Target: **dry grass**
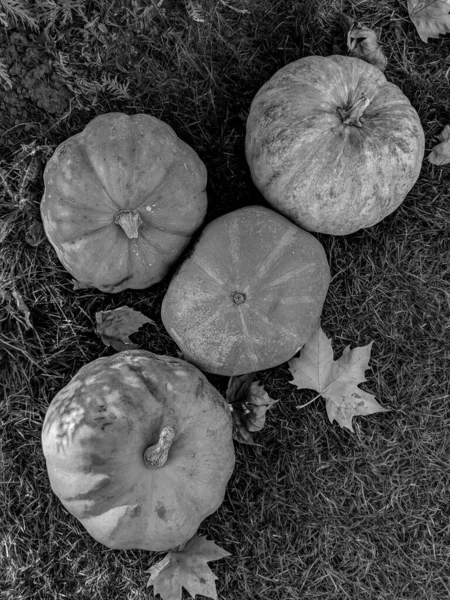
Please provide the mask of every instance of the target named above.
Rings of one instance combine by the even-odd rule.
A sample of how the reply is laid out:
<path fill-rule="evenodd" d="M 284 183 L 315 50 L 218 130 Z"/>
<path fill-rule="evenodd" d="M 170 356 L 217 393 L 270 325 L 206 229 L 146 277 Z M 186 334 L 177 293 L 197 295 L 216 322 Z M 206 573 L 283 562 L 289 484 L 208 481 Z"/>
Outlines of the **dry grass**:
<path fill-rule="evenodd" d="M 355 420 L 355 435 L 328 423 L 322 399 L 301 410 L 295 408 L 314 397 L 314 392 L 295 390 L 286 365 L 259 374 L 268 392 L 281 400 L 270 412 L 266 428 L 256 437 L 262 447 L 237 446 L 237 464 L 224 504 L 201 528 L 233 555 L 213 565 L 222 600 L 444 600 L 450 596 L 449 458 L 450 444 L 450 266 L 450 170 L 424 162 L 421 177 L 401 208 L 378 225 L 345 238 L 320 235 L 334 275 L 321 321 L 338 355 L 346 345 L 363 345 L 374 339 L 370 377 L 365 385 L 391 412 Z M 243 150 L 246 116 L 255 91 L 283 64 L 307 54 L 329 55 L 340 34 L 336 12 L 341 11 L 376 29 L 389 61 L 386 75 L 406 93 L 422 118 L 428 153 L 449 116 L 448 78 L 450 39 L 421 42 L 408 18 L 405 1 L 338 1 L 235 0 L 180 3 L 165 1 L 159 10 L 137 1 L 102 3 L 68 0 L 65 23 L 61 13 L 34 14 L 41 32 L 22 30 L 32 44 L 42 45 L 55 73 L 70 90 L 70 108 L 56 118 L 30 106 L 28 127 L 18 124 L 2 136 L 1 170 L 15 194 L 29 159 L 16 166 L 21 145 L 35 143 L 51 150 L 98 114 L 107 111 L 147 112 L 167 121 L 200 155 L 209 169 L 208 220 L 242 205 L 263 202 L 250 180 Z M 136 335 L 141 348 L 175 355 L 178 350 L 161 325 L 159 309 L 169 279 L 147 290 L 110 295 L 88 290 L 73 291 L 70 278 L 46 242 L 32 248 L 24 242 L 29 225 L 38 218 L 42 179 L 39 173 L 17 199 L 0 186 L 0 212 L 9 232 L 1 244 L 0 265 L 2 396 L 0 403 L 1 459 L 0 484 L 0 597 L 10 600 L 139 600 L 153 597 L 145 587 L 149 568 L 157 556 L 138 551 L 111 551 L 94 542 L 51 493 L 40 445 L 40 431 L 47 406 L 56 393 L 84 363 L 110 353 L 95 333 L 95 312 L 127 304 L 157 322 Z M 30 329 L 12 294 L 19 292 L 32 312 Z M 213 376 L 210 380 L 224 393 L 227 379 Z"/>

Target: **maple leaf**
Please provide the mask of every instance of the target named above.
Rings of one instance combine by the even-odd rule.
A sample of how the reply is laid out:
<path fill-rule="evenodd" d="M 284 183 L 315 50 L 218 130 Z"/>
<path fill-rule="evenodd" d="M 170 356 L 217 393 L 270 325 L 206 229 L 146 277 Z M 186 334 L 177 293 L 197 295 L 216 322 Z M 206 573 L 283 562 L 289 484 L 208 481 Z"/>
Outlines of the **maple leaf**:
<path fill-rule="evenodd" d="M 259 382 L 253 381 L 254 373 L 237 376 L 230 377 L 226 393 L 226 398 L 232 409 L 233 425 L 233 436 L 236 441 L 251 445 L 256 445 L 250 432 L 258 432 L 264 427 L 267 410 L 278 401 L 271 398 L 270 397 Z"/>
<path fill-rule="evenodd" d="M 378 43 L 376 34 L 373 30 L 358 23 L 353 23 L 347 33 L 347 44 L 349 55 L 355 57 L 359 58 L 375 66 L 384 73 L 387 65 L 387 59 Z"/>
<path fill-rule="evenodd" d="M 146 586 L 153 585 L 154 593 L 160 595 L 163 600 L 181 600 L 183 587 L 194 599 L 197 594 L 218 600 L 215 582 L 217 578 L 208 566 L 208 562 L 215 561 L 231 555 L 206 537 L 196 535 L 187 542 L 182 551 L 171 551 L 159 562 L 150 569 L 151 576 Z"/>
<path fill-rule="evenodd" d="M 450 0 L 407 0 L 407 4 L 409 15 L 422 41 L 427 43 L 429 38 L 439 38 L 440 34 L 450 33 Z"/>
<path fill-rule="evenodd" d="M 145 316 L 141 312 L 131 309 L 127 305 L 113 310 L 96 312 L 96 318 L 97 330 L 103 342 L 106 346 L 110 346 L 119 351 L 130 349 L 137 348 L 137 344 L 133 343 L 128 336 L 138 331 L 140 327 L 147 323 L 156 324 L 152 320 Z"/>
<path fill-rule="evenodd" d="M 440 141 L 440 143 L 433 147 L 432 151 L 428 157 L 428 161 L 432 164 L 440 166 L 450 163 L 450 125 L 446 125 L 442 131 L 437 137 Z"/>
<path fill-rule="evenodd" d="M 338 360 L 334 361 L 331 340 L 327 338 L 322 329 L 318 329 L 303 347 L 300 356 L 289 361 L 289 367 L 294 379 L 289 383 L 296 385 L 298 389 L 311 389 L 317 391 L 326 401 L 326 410 L 331 424 L 335 419 L 340 426 L 348 429 L 353 432 L 352 420 L 353 416 L 366 415 L 381 412 L 386 412 L 390 409 L 384 408 L 375 400 L 375 396 L 363 390 L 357 386 L 365 380 L 365 371 L 369 368 L 368 364 L 370 357 L 372 342 L 365 346 L 352 349 L 348 345 Z"/>

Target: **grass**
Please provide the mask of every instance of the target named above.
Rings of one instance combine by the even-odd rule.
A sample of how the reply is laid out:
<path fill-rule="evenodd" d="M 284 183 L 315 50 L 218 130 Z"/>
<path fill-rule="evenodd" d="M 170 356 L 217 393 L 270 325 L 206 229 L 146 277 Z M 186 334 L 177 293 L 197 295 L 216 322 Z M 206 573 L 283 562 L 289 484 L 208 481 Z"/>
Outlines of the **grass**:
<path fill-rule="evenodd" d="M 448 79 L 450 39 L 421 42 L 409 20 L 405 0 L 312 1 L 245 0 L 145 3 L 134 0 L 97 3 L 81 0 L 47 1 L 37 10 L 34 3 L 23 3 L 34 23 L 18 16 L 1 35 L 25 57 L 14 34 L 20 33 L 46 69 L 44 83 L 57 91 L 66 88 L 68 100 L 56 113 L 31 101 L 0 135 L 2 185 L 0 191 L 2 245 L 0 255 L 1 338 L 0 463 L 0 597 L 10 600 L 101 600 L 139 600 L 153 597 L 146 585 L 148 570 L 159 556 L 140 551 L 111 551 L 93 541 L 50 491 L 40 444 L 40 431 L 47 407 L 56 392 L 88 361 L 110 353 L 95 332 L 95 312 L 127 304 L 156 321 L 156 327 L 145 327 L 134 337 L 143 349 L 175 355 L 178 350 L 163 328 L 158 311 L 170 278 L 147 290 L 109 295 L 90 290 L 73 291 L 71 279 L 46 241 L 34 247 L 24 242 L 31 223 L 39 219 L 39 203 L 43 188 L 41 172 L 31 170 L 29 181 L 23 181 L 33 146 L 43 147 L 36 155 L 42 164 L 60 142 L 82 129 L 93 116 L 107 111 L 147 112 L 168 122 L 198 153 L 208 167 L 208 220 L 242 205 L 264 202 L 251 183 L 243 151 L 246 116 L 253 96 L 262 83 L 287 62 L 311 54 L 328 55 L 342 39 L 336 12 L 342 11 L 376 31 L 389 61 L 386 76 L 403 90 L 417 110 L 426 133 L 426 155 L 449 118 Z M 211 565 L 218 577 L 218 596 L 224 600 L 444 600 L 450 596 L 449 456 L 450 446 L 450 266 L 450 169 L 434 167 L 424 160 L 421 177 L 401 207 L 379 225 L 345 237 L 318 235 L 327 253 L 333 277 L 321 320 L 338 356 L 346 345 L 361 346 L 373 341 L 371 366 L 365 386 L 391 412 L 354 419 L 355 435 L 328 422 L 321 398 L 300 411 L 296 407 L 312 399 L 315 392 L 295 390 L 286 364 L 258 375 L 270 395 L 281 400 L 270 411 L 265 429 L 255 437 L 260 447 L 236 446 L 237 462 L 224 504 L 200 528 L 233 555 Z M 27 93 L 9 53 L 3 61 L 15 91 Z M 16 301 L 18 292 L 30 309 L 31 329 Z M 212 375 L 210 379 L 224 394 L 228 380 Z M 12 6 L 12 0 L 1 0 L 0 10 Z"/>

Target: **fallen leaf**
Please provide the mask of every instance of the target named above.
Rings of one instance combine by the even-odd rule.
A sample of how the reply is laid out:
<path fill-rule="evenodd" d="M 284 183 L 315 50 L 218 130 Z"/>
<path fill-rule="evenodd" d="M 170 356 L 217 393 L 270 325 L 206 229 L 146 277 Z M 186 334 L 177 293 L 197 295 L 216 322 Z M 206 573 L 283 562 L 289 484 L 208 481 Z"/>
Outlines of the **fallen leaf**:
<path fill-rule="evenodd" d="M 15 290 L 11 293 L 16 302 L 18 310 L 21 312 L 24 318 L 26 329 L 32 329 L 32 324 L 30 320 L 30 311 L 21 294 Z"/>
<path fill-rule="evenodd" d="M 226 394 L 226 398 L 232 409 L 234 428 L 233 436 L 235 440 L 245 444 L 256 445 L 252 437 L 251 432 L 256 432 L 261 430 L 265 426 L 266 413 L 269 408 L 278 401 L 271 398 L 270 397 L 259 382 L 253 381 L 254 373 L 230 377 Z"/>
<path fill-rule="evenodd" d="M 199 23 L 203 23 L 207 20 L 206 16 L 206 12 L 200 3 L 193 0 L 186 0 L 186 5 L 187 13 L 194 21 Z"/>
<path fill-rule="evenodd" d="M 194 598 L 198 594 L 217 600 L 217 592 L 215 582 L 217 578 L 208 566 L 208 562 L 215 561 L 231 555 L 206 537 L 195 535 L 184 547 L 182 551 L 171 551 L 158 563 L 150 569 L 151 576 L 146 586 L 153 586 L 155 594 L 159 594 L 163 600 L 181 600 L 183 587 Z"/>
<path fill-rule="evenodd" d="M 450 125 L 446 125 L 442 131 L 437 137 L 440 141 L 440 143 L 433 147 L 432 151 L 427 158 L 430 163 L 436 165 L 441 166 L 450 163 Z"/>
<path fill-rule="evenodd" d="M 450 32 L 450 0 L 407 0 L 407 5 L 410 18 L 416 29 L 421 40 L 427 44 L 429 38 L 439 38 L 440 34 L 444 35 Z"/>
<path fill-rule="evenodd" d="M 33 247 L 38 245 L 47 238 L 46 237 L 41 221 L 34 219 L 30 226 L 29 226 L 27 231 L 25 237 L 26 242 Z"/>
<path fill-rule="evenodd" d="M 387 65 L 387 59 L 378 43 L 376 34 L 373 30 L 358 23 L 353 23 L 347 34 L 347 45 L 349 55 L 355 57 L 359 58 L 375 66 L 384 73 Z"/>
<path fill-rule="evenodd" d="M 16 217 L 14 213 L 10 213 L 0 219 L 0 243 L 3 243 L 6 238 L 12 231 L 14 227 L 14 222 Z"/>
<path fill-rule="evenodd" d="M 366 346 L 350 350 L 350 346 L 346 347 L 338 360 L 334 361 L 331 340 L 327 338 L 322 329 L 318 329 L 303 347 L 300 356 L 289 361 L 289 368 L 294 378 L 290 383 L 300 389 L 312 389 L 319 393 L 326 401 L 326 410 L 331 424 L 335 419 L 340 426 L 348 429 L 353 432 L 352 420 L 353 416 L 367 415 L 379 412 L 386 412 L 390 409 L 384 408 L 375 400 L 375 396 L 362 390 L 358 385 L 365 381 L 365 372 L 369 367 L 370 354 L 372 342 Z"/>
<path fill-rule="evenodd" d="M 73 286 L 73 290 L 75 290 L 92 289 L 93 287 L 94 286 L 84 283 L 82 283 L 74 279 L 72 280 Z"/>
<path fill-rule="evenodd" d="M 97 331 L 106 346 L 111 346 L 118 351 L 137 348 L 137 344 L 133 343 L 128 336 L 138 331 L 145 323 L 156 324 L 152 320 L 145 316 L 140 312 L 130 308 L 127 305 L 113 310 L 96 312 Z"/>

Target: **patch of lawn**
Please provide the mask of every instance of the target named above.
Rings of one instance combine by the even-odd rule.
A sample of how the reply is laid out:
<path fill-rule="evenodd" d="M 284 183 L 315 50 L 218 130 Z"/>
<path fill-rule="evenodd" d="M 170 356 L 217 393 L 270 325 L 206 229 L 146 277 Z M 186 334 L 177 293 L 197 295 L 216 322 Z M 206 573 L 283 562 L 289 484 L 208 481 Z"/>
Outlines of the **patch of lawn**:
<path fill-rule="evenodd" d="M 68 0 L 63 3 L 24 3 L 35 25 L 22 16 L 8 16 L 9 28 L 0 30 L 4 66 L 11 83 L 0 100 L 0 216 L 1 382 L 0 417 L 0 590 L 6 600 L 141 600 L 154 597 L 146 586 L 150 566 L 162 556 L 140 551 L 111 551 L 95 542 L 75 519 L 68 514 L 50 490 L 39 438 L 43 419 L 52 398 L 86 362 L 112 353 L 95 333 L 95 312 L 128 305 L 156 322 L 132 337 L 142 349 L 177 356 L 177 348 L 160 321 L 160 306 L 171 275 L 150 289 L 110 295 L 91 290 L 73 290 L 72 281 L 47 241 L 33 247 L 24 242 L 31 223 L 39 218 L 39 203 L 44 188 L 40 170 L 20 189 L 35 144 L 41 165 L 58 144 L 81 129 L 97 114 L 113 111 L 151 114 L 166 121 L 196 150 L 208 168 L 208 220 L 244 205 L 265 203 L 251 182 L 244 155 L 245 122 L 252 98 L 263 83 L 285 63 L 310 54 L 329 55 L 342 40 L 338 10 L 375 29 L 388 60 L 386 76 L 403 90 L 420 115 L 426 138 L 427 156 L 450 115 L 448 84 L 450 38 L 422 43 L 409 19 L 405 0 L 351 1 L 225 0 L 174 2 Z M 420 179 L 399 209 L 375 227 L 344 237 L 318 235 L 330 261 L 332 280 L 322 316 L 322 326 L 339 356 L 346 345 L 361 346 L 373 341 L 371 367 L 365 387 L 391 412 L 354 419 L 355 435 L 329 423 L 321 398 L 301 409 L 316 393 L 296 390 L 286 365 L 257 374 L 269 395 L 280 400 L 268 413 L 266 427 L 254 437 L 259 446 L 236 446 L 237 462 L 224 504 L 200 529 L 233 555 L 212 565 L 222 600 L 444 600 L 450 596 L 449 454 L 450 450 L 450 167 L 437 168 L 424 161 Z M 31 329 L 13 296 L 17 291 L 30 309 Z M 228 383 L 225 377 L 207 376 L 224 395 Z M 12 0 L 2 0 L 0 12 L 12 4 Z"/>

